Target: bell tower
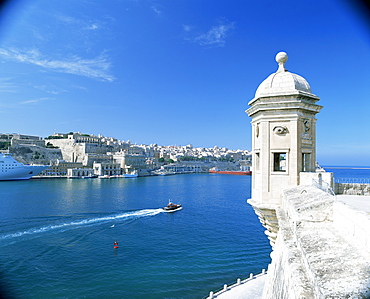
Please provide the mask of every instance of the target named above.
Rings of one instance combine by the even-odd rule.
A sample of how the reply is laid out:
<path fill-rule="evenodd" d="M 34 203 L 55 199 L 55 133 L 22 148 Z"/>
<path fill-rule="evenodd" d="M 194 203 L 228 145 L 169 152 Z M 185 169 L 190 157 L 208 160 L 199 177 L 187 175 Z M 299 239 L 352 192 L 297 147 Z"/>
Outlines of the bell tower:
<path fill-rule="evenodd" d="M 289 56 L 284 52 L 279 52 L 275 57 L 278 64 L 278 70 L 265 79 L 258 87 L 254 98 L 249 102 L 250 108 L 245 111 L 252 119 L 252 198 L 248 200 L 255 210 L 262 223 L 268 230 L 267 234 L 273 246 L 278 228 L 275 210 L 281 203 L 283 190 L 300 185 L 300 172 L 314 172 L 316 167 L 316 120 L 315 116 L 323 107 L 315 103 L 320 99 L 311 92 L 310 86 L 304 78 L 285 69 L 285 65 Z"/>

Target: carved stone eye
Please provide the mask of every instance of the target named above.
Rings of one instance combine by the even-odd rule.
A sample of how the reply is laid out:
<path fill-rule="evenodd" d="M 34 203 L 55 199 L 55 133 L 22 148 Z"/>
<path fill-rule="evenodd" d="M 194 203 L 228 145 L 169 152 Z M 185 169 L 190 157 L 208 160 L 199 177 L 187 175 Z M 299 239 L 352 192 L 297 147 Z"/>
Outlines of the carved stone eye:
<path fill-rule="evenodd" d="M 278 135 L 283 135 L 287 133 L 288 131 L 287 127 L 283 126 L 277 126 L 273 128 L 273 132 Z"/>
<path fill-rule="evenodd" d="M 308 132 L 310 129 L 310 122 L 308 120 L 304 120 L 303 125 L 304 123 L 304 128 L 305 132 Z"/>

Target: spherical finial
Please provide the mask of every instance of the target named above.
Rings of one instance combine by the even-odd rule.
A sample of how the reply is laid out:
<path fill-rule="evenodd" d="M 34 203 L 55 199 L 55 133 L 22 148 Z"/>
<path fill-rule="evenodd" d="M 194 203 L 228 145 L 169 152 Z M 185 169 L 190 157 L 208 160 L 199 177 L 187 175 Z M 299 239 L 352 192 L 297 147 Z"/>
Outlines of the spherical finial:
<path fill-rule="evenodd" d="M 277 63 L 281 64 L 279 63 L 284 63 L 288 60 L 288 56 L 287 53 L 283 52 L 279 52 L 276 56 L 275 58 L 277 62 Z"/>
<path fill-rule="evenodd" d="M 288 57 L 287 53 L 283 52 L 279 52 L 276 56 L 275 58 L 277 63 L 279 64 L 279 68 L 277 72 L 281 72 L 286 70 L 285 69 L 284 65 L 288 59 Z"/>

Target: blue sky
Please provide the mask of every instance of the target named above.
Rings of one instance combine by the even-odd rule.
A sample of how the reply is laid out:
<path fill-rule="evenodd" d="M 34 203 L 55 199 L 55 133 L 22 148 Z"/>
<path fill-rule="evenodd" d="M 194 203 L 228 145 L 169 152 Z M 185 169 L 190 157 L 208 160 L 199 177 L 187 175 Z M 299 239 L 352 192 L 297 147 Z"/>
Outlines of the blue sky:
<path fill-rule="evenodd" d="M 251 149 L 251 133 L 250 120 L 245 111 L 259 84 L 270 74 L 276 71 L 275 55 L 282 50 L 288 53 L 287 69 L 304 77 L 310 83 L 313 93 L 322 98 L 318 104 L 325 106 L 317 116 L 317 159 L 321 165 L 370 165 L 370 31 L 366 20 L 349 2 L 342 0 L 283 1 L 269 0 L 257 1 L 235 0 L 69 0 L 63 1 L 51 0 L 15 1 L 9 2 L 2 12 L 0 24 L 0 132 L 37 135 L 45 137 L 57 132 L 80 132 L 110 136 L 140 144 L 181 145 L 192 144 L 197 147 L 212 147 L 216 145 L 233 149 Z"/>

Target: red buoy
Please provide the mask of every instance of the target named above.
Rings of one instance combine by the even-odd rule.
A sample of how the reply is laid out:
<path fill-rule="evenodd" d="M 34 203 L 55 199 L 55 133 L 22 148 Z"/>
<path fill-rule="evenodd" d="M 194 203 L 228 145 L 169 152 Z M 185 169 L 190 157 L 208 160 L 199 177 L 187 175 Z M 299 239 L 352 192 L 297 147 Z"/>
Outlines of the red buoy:
<path fill-rule="evenodd" d="M 120 248 L 118 246 L 118 242 L 116 240 L 114 243 L 114 249 Z"/>

